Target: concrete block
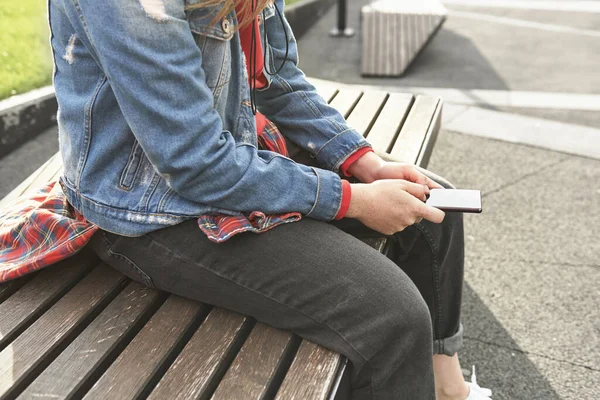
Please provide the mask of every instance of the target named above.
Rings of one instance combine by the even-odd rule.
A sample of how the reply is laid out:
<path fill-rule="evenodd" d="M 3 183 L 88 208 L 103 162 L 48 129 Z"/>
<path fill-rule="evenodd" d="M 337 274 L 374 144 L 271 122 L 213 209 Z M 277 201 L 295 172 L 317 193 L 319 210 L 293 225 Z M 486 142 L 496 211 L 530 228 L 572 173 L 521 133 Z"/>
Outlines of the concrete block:
<path fill-rule="evenodd" d="M 362 74 L 380 76 L 401 76 L 413 60 L 435 34 L 445 20 L 447 12 L 444 6 L 436 0 L 423 0 L 419 1 L 405 0 L 381 0 L 365 6 L 361 9 L 362 27 Z"/>

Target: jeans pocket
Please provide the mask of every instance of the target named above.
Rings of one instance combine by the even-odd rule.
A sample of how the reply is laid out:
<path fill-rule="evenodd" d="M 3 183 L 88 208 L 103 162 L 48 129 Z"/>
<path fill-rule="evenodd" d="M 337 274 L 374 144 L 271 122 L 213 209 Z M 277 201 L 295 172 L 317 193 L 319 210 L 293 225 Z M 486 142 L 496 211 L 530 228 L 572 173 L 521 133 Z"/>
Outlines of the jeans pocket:
<path fill-rule="evenodd" d="M 102 231 L 98 233 L 102 234 L 103 240 L 106 244 L 106 248 L 103 251 L 104 254 L 100 255 L 103 260 L 116 270 L 130 278 L 151 288 L 155 288 L 154 283 L 150 277 L 131 257 L 127 251 L 127 247 L 123 243 L 123 238 L 113 234 Z"/>

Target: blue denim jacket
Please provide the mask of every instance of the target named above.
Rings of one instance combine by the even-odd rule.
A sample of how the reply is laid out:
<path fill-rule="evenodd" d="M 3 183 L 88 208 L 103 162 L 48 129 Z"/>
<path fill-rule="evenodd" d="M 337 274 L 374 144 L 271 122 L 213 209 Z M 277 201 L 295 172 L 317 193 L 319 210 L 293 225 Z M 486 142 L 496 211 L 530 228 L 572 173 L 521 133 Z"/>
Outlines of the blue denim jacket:
<path fill-rule="evenodd" d="M 276 76 L 268 76 L 269 84 L 257 94 L 257 107 L 293 142 L 313 155 L 322 169 L 306 166 L 274 152 L 257 149 L 257 140 L 244 57 L 241 49 L 235 12 L 212 25 L 215 10 L 206 8 L 187 10 L 186 6 L 199 0 L 49 0 L 49 17 L 55 66 L 54 81 L 58 103 L 59 144 L 64 166 L 61 184 L 70 203 L 90 221 L 105 230 L 128 236 L 136 236 L 204 214 L 218 213 L 232 215 L 257 210 L 267 213 L 298 211 L 308 217 L 331 221 L 341 206 L 341 180 L 336 171 L 353 151 L 368 144 L 360 134 L 346 124 L 342 116 L 324 102 L 299 69 L 296 41 L 285 18 L 284 23 L 289 41 L 288 61 Z M 261 31 L 266 30 L 266 63 L 273 72 L 285 57 L 285 33 L 273 6 L 265 10 Z M 276 0 L 277 7 L 283 11 L 283 0 Z"/>

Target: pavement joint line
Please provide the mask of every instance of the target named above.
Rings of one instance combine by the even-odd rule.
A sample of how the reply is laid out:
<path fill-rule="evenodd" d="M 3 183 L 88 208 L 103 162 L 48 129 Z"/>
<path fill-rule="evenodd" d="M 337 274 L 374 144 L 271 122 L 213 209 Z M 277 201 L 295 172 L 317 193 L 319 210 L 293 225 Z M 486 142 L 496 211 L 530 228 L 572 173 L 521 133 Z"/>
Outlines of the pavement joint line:
<path fill-rule="evenodd" d="M 466 106 L 466 107 L 454 115 L 449 119 L 445 121 L 444 120 L 444 124 L 449 124 L 455 120 L 459 117 L 466 112 L 467 112 L 470 107 L 471 106 Z"/>
<path fill-rule="evenodd" d="M 521 182 L 545 171 L 548 169 L 564 163 L 568 161 L 571 157 L 565 157 L 548 165 L 546 165 L 541 167 L 535 170 L 521 176 L 516 179 L 502 185 L 489 191 L 481 194 L 483 199 L 489 196 L 500 192 Z"/>
<path fill-rule="evenodd" d="M 482 261 L 494 261 L 505 262 L 516 261 L 530 264 L 533 263 L 538 264 L 542 264 L 565 267 L 586 268 L 591 268 L 593 269 L 600 268 L 600 264 L 579 264 L 560 261 L 534 260 L 519 258 L 503 258 L 486 256 L 482 256 L 474 253 L 470 253 L 467 258 L 473 258 Z"/>
<path fill-rule="evenodd" d="M 449 6 L 453 5 L 478 7 L 487 8 L 507 8 L 514 9 L 537 10 L 572 12 L 600 13 L 600 1 L 548 1 L 508 0 L 488 0 L 484 1 L 480 0 L 443 0 L 444 5 Z"/>
<path fill-rule="evenodd" d="M 584 368 L 590 370 L 594 372 L 600 372 L 600 369 L 583 364 L 546 355 L 535 352 L 528 351 L 517 347 L 517 348 L 496 343 L 489 341 L 466 335 L 463 335 L 465 339 L 476 341 L 485 344 L 509 350 L 520 353 L 526 355 L 531 355 L 547 359 L 552 361 L 564 363 L 569 364 L 573 366 Z"/>
<path fill-rule="evenodd" d="M 496 16 L 480 13 L 461 11 L 449 10 L 448 15 L 458 17 L 472 19 L 489 22 L 534 29 L 536 29 L 551 32 L 573 34 L 592 37 L 600 37 L 600 31 L 594 30 L 575 28 L 563 25 L 551 24 L 536 22 L 520 19 Z"/>

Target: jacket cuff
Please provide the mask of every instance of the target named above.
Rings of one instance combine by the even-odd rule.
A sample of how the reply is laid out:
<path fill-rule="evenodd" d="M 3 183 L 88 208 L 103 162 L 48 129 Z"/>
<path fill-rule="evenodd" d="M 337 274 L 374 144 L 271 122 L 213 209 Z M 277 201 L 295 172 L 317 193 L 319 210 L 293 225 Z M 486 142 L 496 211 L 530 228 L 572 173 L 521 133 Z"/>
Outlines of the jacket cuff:
<path fill-rule="evenodd" d="M 333 219 L 338 220 L 343 219 L 349 208 L 351 197 L 351 186 L 348 180 L 342 180 L 342 196 L 341 205 L 340 209 L 337 214 Z"/>
<path fill-rule="evenodd" d="M 337 172 L 346 159 L 357 150 L 364 147 L 372 147 L 355 129 L 348 129 L 333 137 L 319 149 L 315 156 L 319 165 L 323 166 L 325 169 Z"/>
<path fill-rule="evenodd" d="M 373 152 L 373 149 L 370 147 L 364 147 L 357 150 L 353 153 L 344 161 L 339 170 L 342 175 L 346 177 L 351 177 L 352 175 L 348 173 L 348 169 L 359 159 L 365 154 L 369 152 Z"/>
<path fill-rule="evenodd" d="M 332 221 L 339 211 L 342 205 L 342 181 L 338 174 L 331 171 L 313 167 L 312 168 L 317 177 L 317 192 L 314 204 L 311 210 L 305 215 L 314 219 L 326 221 Z"/>

